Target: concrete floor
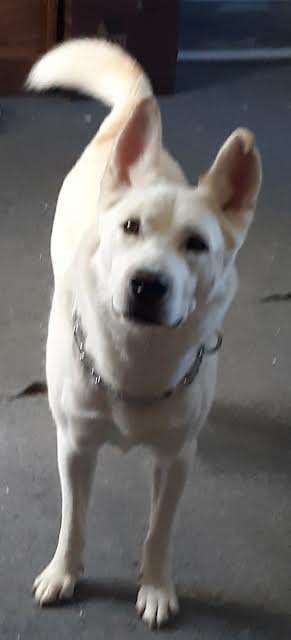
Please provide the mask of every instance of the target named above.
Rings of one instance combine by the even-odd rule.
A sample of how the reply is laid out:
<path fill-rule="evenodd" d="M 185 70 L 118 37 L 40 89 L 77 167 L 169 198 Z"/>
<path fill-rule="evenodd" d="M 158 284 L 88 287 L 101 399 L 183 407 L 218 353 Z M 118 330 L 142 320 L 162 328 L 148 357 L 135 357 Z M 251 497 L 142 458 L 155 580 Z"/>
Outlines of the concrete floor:
<path fill-rule="evenodd" d="M 226 322 L 217 397 L 209 423 L 201 436 L 197 464 L 187 486 L 176 538 L 176 575 L 181 598 L 181 615 L 162 637 L 195 640 L 291 640 L 291 431 L 290 418 L 291 376 L 291 302 L 261 304 L 260 298 L 268 293 L 290 291 L 291 183 L 291 66 L 191 66 L 179 68 L 177 96 L 160 99 L 166 142 L 194 181 L 207 166 L 217 148 L 232 129 L 241 124 L 254 128 L 263 155 L 265 180 L 257 218 L 239 261 L 241 280 L 240 292 Z M 109 448 L 102 453 L 89 518 L 86 575 L 70 605 L 38 611 L 29 593 L 35 573 L 49 560 L 56 543 L 60 502 L 55 455 L 55 436 L 44 395 L 4 402 L 6 394 L 16 392 L 31 381 L 43 378 L 45 335 L 52 281 L 49 269 L 48 246 L 55 201 L 63 177 L 100 121 L 106 110 L 88 100 L 69 101 L 59 97 L 1 98 L 3 114 L 0 124 L 1 157 L 0 188 L 1 231 L 0 235 L 1 341 L 0 381 L 1 407 L 0 431 L 1 447 L 0 484 L 1 529 L 0 548 L 0 638 L 6 640 L 111 638 L 120 640 L 149 637 L 149 632 L 135 616 L 134 605 L 139 552 L 145 530 L 148 505 L 147 478 L 150 464 L 143 451 L 132 452 L 125 459 Z"/>

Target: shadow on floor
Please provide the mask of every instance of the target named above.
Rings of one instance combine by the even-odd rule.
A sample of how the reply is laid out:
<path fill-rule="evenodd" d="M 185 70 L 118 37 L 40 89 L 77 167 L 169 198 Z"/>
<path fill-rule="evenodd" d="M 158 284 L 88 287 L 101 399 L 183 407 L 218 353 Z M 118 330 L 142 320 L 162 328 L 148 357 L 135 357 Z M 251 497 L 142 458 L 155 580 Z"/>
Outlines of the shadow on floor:
<path fill-rule="evenodd" d="M 243 475 L 252 471 L 256 473 L 270 471 L 274 474 L 285 475 L 291 479 L 291 429 L 290 420 L 287 416 L 267 414 L 263 407 L 256 406 L 246 407 L 222 403 L 215 403 L 210 417 L 208 426 L 201 434 L 199 442 L 199 452 L 204 461 L 217 473 L 239 473 Z"/>
<path fill-rule="evenodd" d="M 205 621 L 214 625 L 224 623 L 231 627 L 235 633 L 246 629 L 250 632 L 265 632 L 268 639 L 274 637 L 274 640 L 290 640 L 291 634 L 291 616 L 265 610 L 261 607 L 245 605 L 241 603 L 217 602 L 211 602 L 211 595 L 192 596 L 182 593 L 180 600 L 180 614 L 178 618 L 172 621 L 168 628 L 172 631 L 179 629 L 192 629 L 197 628 L 197 623 L 202 626 Z M 73 602 L 65 606 L 72 606 L 94 600 L 108 600 L 117 603 L 135 603 L 137 589 L 130 583 L 116 580 L 112 582 L 107 581 L 83 580 L 77 586 Z M 254 636 L 247 635 L 242 637 L 249 638 Z"/>

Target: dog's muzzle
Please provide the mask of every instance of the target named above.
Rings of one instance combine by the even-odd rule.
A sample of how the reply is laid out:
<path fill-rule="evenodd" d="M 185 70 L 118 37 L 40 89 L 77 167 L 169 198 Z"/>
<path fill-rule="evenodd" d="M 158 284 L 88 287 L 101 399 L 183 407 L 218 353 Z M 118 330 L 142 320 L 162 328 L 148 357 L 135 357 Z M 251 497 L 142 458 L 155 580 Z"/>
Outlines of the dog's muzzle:
<path fill-rule="evenodd" d="M 171 283 L 168 277 L 162 273 L 146 271 L 139 271 L 134 274 L 129 284 L 128 303 L 126 313 L 127 318 L 137 323 L 160 325 L 168 324 L 166 320 L 167 305 L 169 296 L 171 291 Z"/>

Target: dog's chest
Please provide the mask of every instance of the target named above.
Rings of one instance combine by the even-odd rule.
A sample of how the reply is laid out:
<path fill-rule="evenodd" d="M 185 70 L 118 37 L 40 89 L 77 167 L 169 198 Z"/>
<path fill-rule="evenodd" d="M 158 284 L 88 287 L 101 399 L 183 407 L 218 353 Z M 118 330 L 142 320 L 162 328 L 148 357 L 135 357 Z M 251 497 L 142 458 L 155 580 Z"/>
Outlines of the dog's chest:
<path fill-rule="evenodd" d="M 169 398 L 162 398 L 150 404 L 125 402 L 118 399 L 105 389 L 96 388 L 88 379 L 84 378 L 78 385 L 69 378 L 64 381 L 62 397 L 62 407 L 69 419 L 69 424 L 73 437 L 78 443 L 87 445 L 91 442 L 99 444 L 109 443 L 126 451 L 134 446 L 143 445 L 158 449 L 166 453 L 176 452 L 185 442 L 189 438 L 193 437 L 198 430 L 210 407 L 214 391 L 215 381 L 215 373 L 206 365 L 202 369 L 197 380 L 189 387 L 184 389 L 179 389 Z"/>

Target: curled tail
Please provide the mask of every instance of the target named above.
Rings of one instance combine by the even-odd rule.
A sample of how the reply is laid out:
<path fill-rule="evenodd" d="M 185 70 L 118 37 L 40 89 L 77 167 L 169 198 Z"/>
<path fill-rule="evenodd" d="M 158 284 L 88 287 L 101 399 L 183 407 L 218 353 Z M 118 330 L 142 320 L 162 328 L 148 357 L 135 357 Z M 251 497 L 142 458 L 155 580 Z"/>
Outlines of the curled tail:
<path fill-rule="evenodd" d="M 117 45 L 102 40 L 85 38 L 68 41 L 57 46 L 46 54 L 32 67 L 26 83 L 27 88 L 40 91 L 56 87 L 78 90 L 119 109 L 134 95 L 136 102 L 152 95 L 152 88 L 148 78 L 140 66 L 133 58 Z"/>

